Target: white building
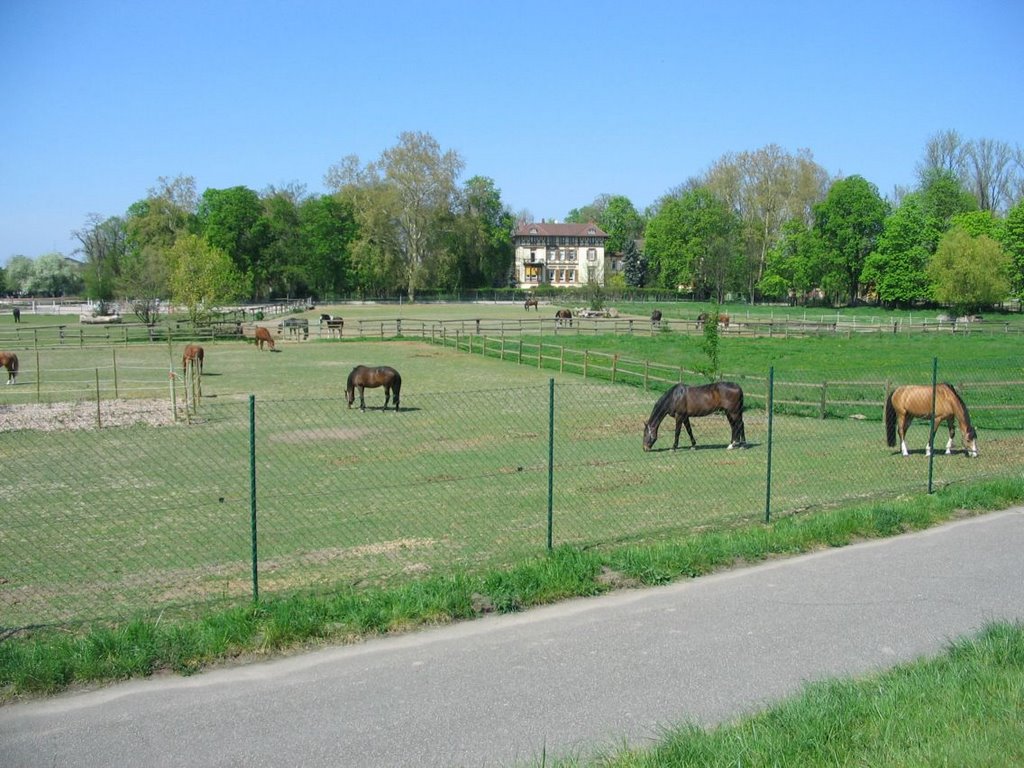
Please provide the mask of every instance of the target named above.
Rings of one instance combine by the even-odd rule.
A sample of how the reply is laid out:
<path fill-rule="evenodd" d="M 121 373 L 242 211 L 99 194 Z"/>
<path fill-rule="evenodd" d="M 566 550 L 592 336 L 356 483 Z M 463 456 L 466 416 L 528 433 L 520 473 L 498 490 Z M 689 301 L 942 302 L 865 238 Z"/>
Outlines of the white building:
<path fill-rule="evenodd" d="M 519 288 L 533 288 L 543 283 L 559 287 L 584 286 L 593 281 L 603 287 L 610 266 L 606 262 L 605 245 L 608 235 L 593 223 L 583 224 L 529 223 L 522 222 L 514 234 L 516 281 Z"/>

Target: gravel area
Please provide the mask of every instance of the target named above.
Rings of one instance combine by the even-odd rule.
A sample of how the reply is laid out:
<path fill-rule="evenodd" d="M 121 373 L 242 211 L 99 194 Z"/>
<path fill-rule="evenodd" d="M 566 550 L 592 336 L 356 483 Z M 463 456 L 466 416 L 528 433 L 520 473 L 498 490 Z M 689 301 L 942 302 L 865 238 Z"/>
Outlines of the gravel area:
<path fill-rule="evenodd" d="M 45 404 L 0 405 L 0 432 L 20 430 L 61 431 L 97 428 L 97 408 L 95 402 L 82 401 Z M 175 423 L 169 400 L 122 400 L 100 401 L 100 419 L 103 428 L 112 427 L 123 427 L 138 424 L 153 426 L 167 426 Z"/>

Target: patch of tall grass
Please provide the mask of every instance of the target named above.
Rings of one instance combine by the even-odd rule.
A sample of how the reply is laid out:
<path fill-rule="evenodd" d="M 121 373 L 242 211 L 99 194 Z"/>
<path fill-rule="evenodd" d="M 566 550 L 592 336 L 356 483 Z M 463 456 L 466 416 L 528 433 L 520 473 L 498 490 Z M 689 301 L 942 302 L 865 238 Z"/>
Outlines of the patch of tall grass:
<path fill-rule="evenodd" d="M 677 766 L 727 767 L 794 766 L 871 766 L 875 768 L 914 766 L 1007 766 L 1024 764 L 1024 624 L 992 624 L 976 636 L 956 641 L 939 657 L 906 664 L 868 678 L 822 682 L 808 686 L 803 693 L 765 711 L 707 731 L 691 723 L 670 730 L 656 746 L 644 749 L 624 749 L 590 759 L 573 758 L 549 763 L 558 768 L 576 768 L 583 765 L 607 768 L 670 768 Z"/>
<path fill-rule="evenodd" d="M 790 555 L 925 528 L 964 515 L 1006 508 L 1024 500 L 1024 480 L 1002 480 L 965 486 L 951 486 L 931 496 L 900 499 L 788 517 L 768 525 L 755 524 L 692 536 L 684 541 L 603 549 L 557 548 L 548 555 L 530 558 L 507 569 L 437 575 L 390 587 L 350 587 L 323 594 L 298 594 L 276 597 L 191 620 L 140 619 L 79 632 L 42 628 L 0 640 L 0 701 L 26 695 L 51 694 L 72 686 L 122 680 L 167 671 L 187 675 L 221 662 L 264 657 L 316 644 L 349 642 L 365 637 L 469 619 L 491 612 L 511 612 L 568 598 L 595 595 L 618 587 L 660 584 L 774 556 Z"/>

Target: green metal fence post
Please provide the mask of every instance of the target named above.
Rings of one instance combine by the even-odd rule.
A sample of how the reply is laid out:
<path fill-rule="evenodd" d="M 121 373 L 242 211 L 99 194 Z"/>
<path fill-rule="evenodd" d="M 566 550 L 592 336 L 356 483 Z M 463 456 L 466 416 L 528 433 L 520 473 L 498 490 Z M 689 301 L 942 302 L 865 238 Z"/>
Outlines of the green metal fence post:
<path fill-rule="evenodd" d="M 250 430 L 249 451 L 250 473 L 250 517 L 251 539 L 251 558 L 253 601 L 258 601 L 259 597 L 258 572 L 257 523 L 256 478 L 256 447 L 255 424 L 255 395 L 249 395 L 249 422 Z"/>
<path fill-rule="evenodd" d="M 772 366 L 769 371 L 767 398 L 766 408 L 767 412 L 767 458 L 766 483 L 765 523 L 770 523 L 771 495 L 772 466 L 773 410 L 774 378 L 774 367 Z"/>
<path fill-rule="evenodd" d="M 549 378 L 549 429 L 548 456 L 547 531 L 547 547 L 550 552 L 553 548 L 553 475 L 554 453 L 554 388 L 555 382 L 554 378 Z"/>
<path fill-rule="evenodd" d="M 932 396 L 930 420 L 930 435 L 928 445 L 929 456 L 928 467 L 928 495 L 933 493 L 934 440 L 934 436 L 936 428 L 935 416 L 936 402 L 937 378 L 937 357 L 933 359 L 932 386 Z"/>

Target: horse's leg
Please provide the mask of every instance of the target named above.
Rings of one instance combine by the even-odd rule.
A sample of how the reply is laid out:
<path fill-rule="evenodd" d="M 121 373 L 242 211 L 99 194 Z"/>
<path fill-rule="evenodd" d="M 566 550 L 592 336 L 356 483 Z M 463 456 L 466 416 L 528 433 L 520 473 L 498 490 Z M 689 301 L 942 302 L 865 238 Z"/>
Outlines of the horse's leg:
<path fill-rule="evenodd" d="M 952 415 L 946 420 L 947 422 L 949 437 L 947 443 L 945 453 L 950 456 L 953 452 L 955 429 L 954 417 Z"/>
<path fill-rule="evenodd" d="M 358 388 L 359 392 L 360 406 L 360 410 L 365 411 L 364 386 L 359 384 Z"/>
<path fill-rule="evenodd" d="M 391 386 L 386 384 L 384 388 L 385 392 L 385 399 L 384 410 L 387 410 L 391 397 Z"/>
<path fill-rule="evenodd" d="M 688 416 L 683 416 L 682 421 L 685 427 L 691 442 L 691 450 L 695 449 L 696 443 L 691 427 L 690 420 Z M 677 443 L 678 441 L 678 426 L 677 428 Z"/>
<path fill-rule="evenodd" d="M 675 451 L 678 447 L 681 430 L 685 416 L 677 416 L 675 420 L 674 441 L 672 447 Z M 689 431 L 689 426 L 686 427 Z"/>
<path fill-rule="evenodd" d="M 906 413 L 905 414 L 898 416 L 898 432 L 901 448 L 901 452 L 903 456 L 909 456 L 909 452 L 905 438 L 907 430 L 912 420 L 912 416 Z"/>
<path fill-rule="evenodd" d="M 740 437 L 740 430 L 742 423 L 732 412 L 726 412 L 727 419 L 731 428 L 731 442 L 726 448 L 730 450 L 737 446 L 742 445 L 742 441 Z"/>

